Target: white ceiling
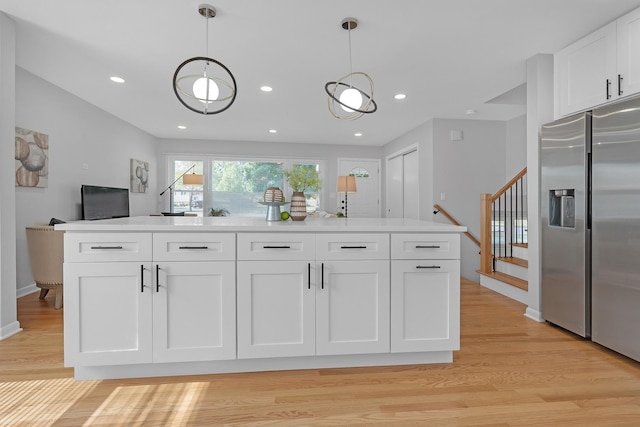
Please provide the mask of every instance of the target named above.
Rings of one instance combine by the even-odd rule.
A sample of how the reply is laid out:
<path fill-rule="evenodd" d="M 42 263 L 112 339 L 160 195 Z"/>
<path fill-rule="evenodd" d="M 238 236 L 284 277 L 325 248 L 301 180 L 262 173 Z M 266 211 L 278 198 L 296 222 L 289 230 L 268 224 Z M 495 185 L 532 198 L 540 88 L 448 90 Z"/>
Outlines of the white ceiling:
<path fill-rule="evenodd" d="M 159 138 L 296 142 L 381 146 L 432 118 L 464 118 L 506 120 L 524 114 L 521 85 L 525 82 L 525 60 L 538 53 L 552 53 L 640 5 L 638 0 L 210 0 L 219 15 L 209 22 L 209 55 L 225 64 L 234 73 L 238 86 L 237 101 L 225 112 L 207 117 L 185 109 L 174 95 L 171 83 L 176 66 L 192 56 L 205 56 L 206 20 L 196 12 L 203 0 L 0 0 L 0 9 L 17 21 L 17 65 Z M 374 79 L 378 111 L 354 121 L 336 120 L 328 111 L 324 84 L 348 73 L 348 33 L 339 26 L 344 17 L 356 17 L 361 25 L 352 33 L 353 71 L 365 71 Z M 126 78 L 126 84 L 116 85 L 107 78 L 115 74 Z M 392 99 L 396 92 L 408 93 L 404 102 Z M 275 88 L 271 93 L 260 92 L 259 87 L 266 84 Z M 478 110 L 475 116 L 464 115 L 467 109 Z M 354 132 L 363 132 L 363 137 L 353 137 Z"/>

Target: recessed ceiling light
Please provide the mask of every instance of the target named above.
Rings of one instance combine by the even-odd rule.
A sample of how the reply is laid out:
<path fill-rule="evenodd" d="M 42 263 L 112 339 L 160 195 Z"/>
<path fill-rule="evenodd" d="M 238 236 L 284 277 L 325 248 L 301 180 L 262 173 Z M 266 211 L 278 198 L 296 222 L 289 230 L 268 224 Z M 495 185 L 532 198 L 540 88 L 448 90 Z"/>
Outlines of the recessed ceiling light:
<path fill-rule="evenodd" d="M 407 95 L 403 93 L 399 93 L 395 95 L 394 94 L 394 99 L 398 100 L 402 100 L 406 98 L 407 96 Z"/>
<path fill-rule="evenodd" d="M 275 129 L 271 129 L 270 128 L 269 133 L 277 133 L 277 130 Z"/>
<path fill-rule="evenodd" d="M 124 83 L 125 81 L 124 79 L 118 76 L 112 76 L 111 75 L 110 80 L 116 83 Z"/>
<path fill-rule="evenodd" d="M 177 128 L 183 130 L 187 129 L 186 126 L 182 125 L 181 125 L 176 126 L 179 127 Z"/>
<path fill-rule="evenodd" d="M 361 137 L 363 134 L 359 132 L 358 133 L 354 133 L 354 136 L 359 137 Z"/>
<path fill-rule="evenodd" d="M 271 92 L 273 90 L 272 87 L 268 86 L 264 85 L 266 86 L 261 86 L 260 89 L 261 91 L 266 92 Z"/>

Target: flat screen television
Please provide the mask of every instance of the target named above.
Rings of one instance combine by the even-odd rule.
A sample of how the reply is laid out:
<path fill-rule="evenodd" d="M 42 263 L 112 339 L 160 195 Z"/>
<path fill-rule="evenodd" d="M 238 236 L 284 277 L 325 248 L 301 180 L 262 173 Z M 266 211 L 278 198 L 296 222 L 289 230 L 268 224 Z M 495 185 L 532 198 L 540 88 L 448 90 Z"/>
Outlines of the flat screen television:
<path fill-rule="evenodd" d="M 126 188 L 119 188 L 88 185 L 82 185 L 81 189 L 82 211 L 83 219 L 87 220 L 108 219 L 112 218 L 129 217 L 129 190 Z"/>

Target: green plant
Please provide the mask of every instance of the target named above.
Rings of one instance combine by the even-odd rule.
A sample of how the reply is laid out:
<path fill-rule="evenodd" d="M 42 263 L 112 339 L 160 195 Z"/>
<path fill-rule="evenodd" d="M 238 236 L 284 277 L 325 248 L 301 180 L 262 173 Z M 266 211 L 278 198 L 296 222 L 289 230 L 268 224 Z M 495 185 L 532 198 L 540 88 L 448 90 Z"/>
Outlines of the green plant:
<path fill-rule="evenodd" d="M 219 216 L 227 216 L 229 215 L 229 211 L 228 210 L 224 208 L 220 208 L 216 209 L 217 208 L 211 208 L 208 214 L 208 216 L 218 217 Z"/>
<path fill-rule="evenodd" d="M 283 173 L 291 188 L 294 192 L 317 191 L 321 189 L 321 181 L 314 165 L 295 165 L 289 170 L 284 170 Z"/>

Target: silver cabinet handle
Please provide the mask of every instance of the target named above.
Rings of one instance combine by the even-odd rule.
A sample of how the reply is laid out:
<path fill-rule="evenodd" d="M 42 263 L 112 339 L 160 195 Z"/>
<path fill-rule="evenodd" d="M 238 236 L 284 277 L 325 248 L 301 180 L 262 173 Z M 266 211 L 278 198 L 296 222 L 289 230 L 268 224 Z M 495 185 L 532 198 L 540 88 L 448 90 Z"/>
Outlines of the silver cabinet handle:
<path fill-rule="evenodd" d="M 119 250 L 123 249 L 123 246 L 91 246 L 91 249 L 94 250 Z"/>

